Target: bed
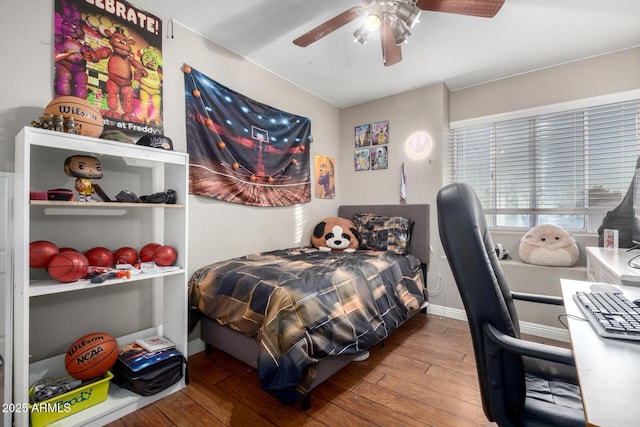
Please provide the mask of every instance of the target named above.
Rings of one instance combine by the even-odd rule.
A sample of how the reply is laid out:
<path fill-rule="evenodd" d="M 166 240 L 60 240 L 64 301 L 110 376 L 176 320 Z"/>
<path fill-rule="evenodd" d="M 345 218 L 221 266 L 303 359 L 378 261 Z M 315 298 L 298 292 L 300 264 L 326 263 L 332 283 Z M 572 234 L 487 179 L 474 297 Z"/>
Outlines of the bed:
<path fill-rule="evenodd" d="M 401 204 L 397 205 L 356 205 L 339 207 L 338 216 L 351 219 L 356 217 L 366 243 L 371 244 L 371 237 L 397 219 L 409 222 L 410 239 L 405 242 L 406 255 L 394 248 L 389 237 L 389 250 L 358 250 L 354 252 L 324 252 L 312 247 L 289 248 L 244 256 L 207 265 L 196 270 L 189 281 L 190 330 L 199 322 L 206 352 L 218 349 L 257 369 L 260 385 L 284 404 L 290 404 L 302 399 L 303 409 L 310 405 L 310 391 L 353 360 L 365 357 L 369 349 L 383 340 L 412 316 L 427 306 L 426 271 L 429 260 L 429 206 L 425 204 Z M 376 221 L 363 223 L 362 217 Z"/>

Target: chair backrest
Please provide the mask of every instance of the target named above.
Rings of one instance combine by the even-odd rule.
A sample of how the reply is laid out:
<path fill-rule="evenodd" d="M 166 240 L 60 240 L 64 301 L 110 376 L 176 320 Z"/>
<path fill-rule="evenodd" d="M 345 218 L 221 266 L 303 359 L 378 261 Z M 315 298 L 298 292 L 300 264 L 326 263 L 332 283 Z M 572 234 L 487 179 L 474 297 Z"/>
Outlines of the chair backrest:
<path fill-rule="evenodd" d="M 484 411 L 490 420 L 500 419 L 506 413 L 517 411 L 525 401 L 524 371 L 520 357 L 507 354 L 502 356 L 499 365 L 503 373 L 489 372 L 489 365 L 495 366 L 495 361 L 491 361 L 487 345 L 487 341 L 483 333 L 483 325 L 487 323 L 504 333 L 513 337 L 520 338 L 517 314 L 511 294 L 502 272 L 488 228 L 482 206 L 476 194 L 469 185 L 462 183 L 455 183 L 446 186 L 439 191 L 437 197 L 437 213 L 440 238 L 464 305 L 472 337 Z M 501 390 L 498 394 L 490 383 L 490 375 L 501 375 Z"/>

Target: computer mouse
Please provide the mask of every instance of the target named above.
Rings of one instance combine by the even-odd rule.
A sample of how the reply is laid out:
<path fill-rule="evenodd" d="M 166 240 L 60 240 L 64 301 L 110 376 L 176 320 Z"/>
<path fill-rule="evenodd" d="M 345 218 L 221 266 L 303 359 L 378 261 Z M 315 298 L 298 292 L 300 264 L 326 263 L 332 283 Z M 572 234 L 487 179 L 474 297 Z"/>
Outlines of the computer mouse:
<path fill-rule="evenodd" d="M 590 291 L 593 292 L 599 292 L 618 293 L 622 293 L 622 292 L 619 288 L 614 285 L 602 283 L 595 283 L 597 284 L 592 284 L 590 287 Z"/>

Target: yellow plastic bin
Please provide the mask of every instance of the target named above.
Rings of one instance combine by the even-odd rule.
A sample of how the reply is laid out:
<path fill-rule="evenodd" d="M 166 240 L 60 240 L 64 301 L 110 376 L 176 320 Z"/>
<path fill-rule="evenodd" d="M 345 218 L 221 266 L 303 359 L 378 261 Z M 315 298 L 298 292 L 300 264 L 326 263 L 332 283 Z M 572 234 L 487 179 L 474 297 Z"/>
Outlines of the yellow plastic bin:
<path fill-rule="evenodd" d="M 31 423 L 31 427 L 39 427 L 44 426 L 76 413 L 106 400 L 110 382 L 113 377 L 112 372 L 107 372 L 101 379 L 63 394 L 54 397 L 48 400 L 29 405 Z M 31 396 L 32 389 L 29 390 Z"/>

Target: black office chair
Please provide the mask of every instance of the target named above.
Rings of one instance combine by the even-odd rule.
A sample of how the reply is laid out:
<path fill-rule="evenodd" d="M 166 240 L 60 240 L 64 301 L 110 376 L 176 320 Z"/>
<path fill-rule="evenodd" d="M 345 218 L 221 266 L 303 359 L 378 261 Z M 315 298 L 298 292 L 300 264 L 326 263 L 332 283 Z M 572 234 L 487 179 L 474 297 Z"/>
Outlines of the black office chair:
<path fill-rule="evenodd" d="M 573 355 L 570 350 L 528 341 L 521 339 L 517 314 L 513 299 L 519 299 L 542 303 L 562 305 L 562 299 L 558 297 L 511 292 L 504 278 L 486 222 L 482 206 L 476 194 L 468 184 L 456 183 L 445 186 L 439 191 L 437 197 L 437 211 L 440 237 L 464 305 L 472 337 L 484 412 L 488 419 L 496 422 L 500 426 L 586 426 Z"/>

